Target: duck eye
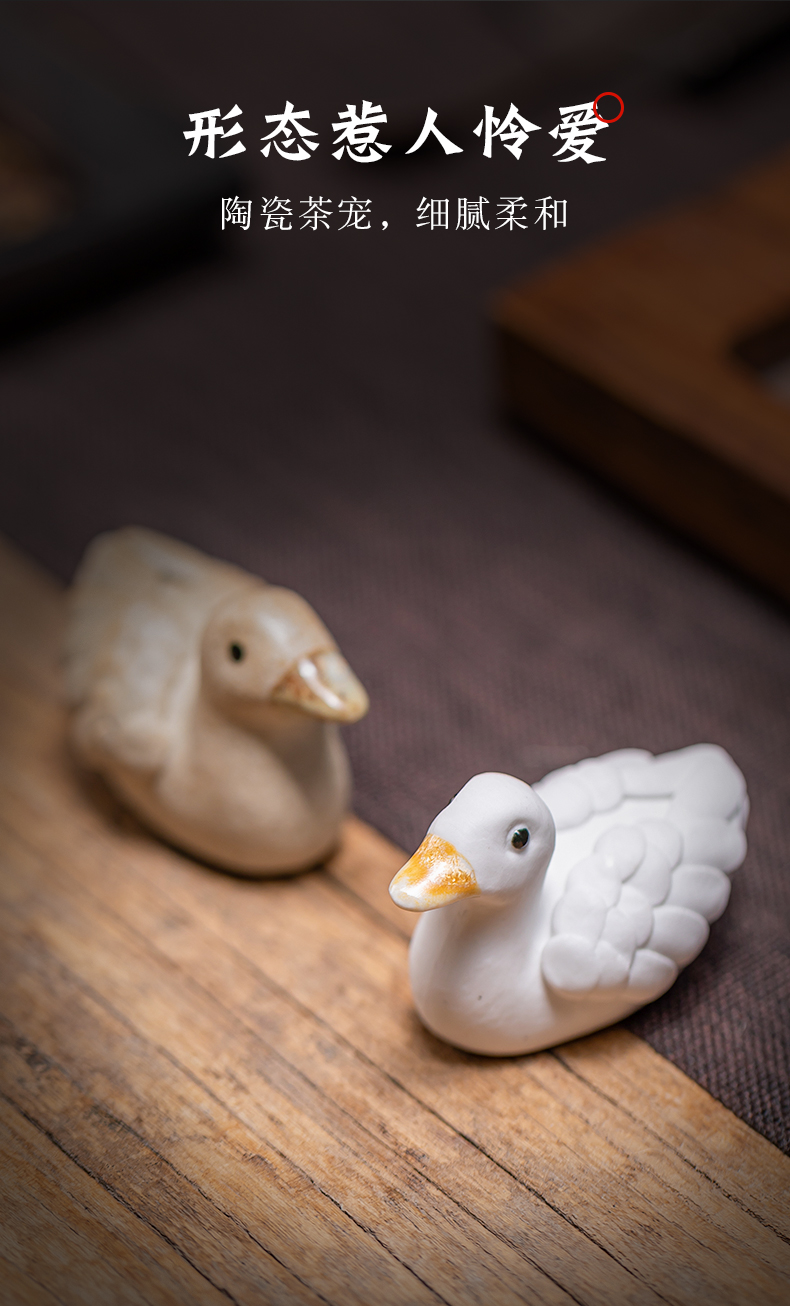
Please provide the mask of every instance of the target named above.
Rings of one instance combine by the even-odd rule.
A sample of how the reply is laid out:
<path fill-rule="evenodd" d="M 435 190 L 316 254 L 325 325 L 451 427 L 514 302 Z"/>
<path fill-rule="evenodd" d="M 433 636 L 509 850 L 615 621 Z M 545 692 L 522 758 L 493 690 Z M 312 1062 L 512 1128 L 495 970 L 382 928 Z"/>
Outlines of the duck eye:
<path fill-rule="evenodd" d="M 245 655 L 245 650 L 243 646 L 236 642 L 234 642 L 229 645 L 229 653 L 232 659 L 237 662 L 241 661 Z"/>
<path fill-rule="evenodd" d="M 526 846 L 530 837 L 529 831 L 525 826 L 515 831 L 511 838 L 511 845 L 516 849 L 520 849 Z"/>

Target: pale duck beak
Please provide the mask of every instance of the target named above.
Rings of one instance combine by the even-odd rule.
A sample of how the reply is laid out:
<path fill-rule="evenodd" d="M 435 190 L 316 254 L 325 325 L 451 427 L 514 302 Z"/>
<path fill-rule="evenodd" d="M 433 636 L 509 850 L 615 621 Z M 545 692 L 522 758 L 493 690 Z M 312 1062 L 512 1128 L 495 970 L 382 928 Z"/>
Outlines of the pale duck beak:
<path fill-rule="evenodd" d="M 479 895 L 480 891 L 473 868 L 451 843 L 437 835 L 429 833 L 415 853 L 397 873 L 389 886 L 390 895 L 397 905 L 409 911 L 425 911 L 445 906 L 464 897 Z"/>
<path fill-rule="evenodd" d="M 297 708 L 307 713 L 329 721 L 351 723 L 360 719 L 368 712 L 369 700 L 366 691 L 338 650 L 323 650 L 308 656 L 299 657 L 285 674 L 272 692 L 272 701 Z"/>

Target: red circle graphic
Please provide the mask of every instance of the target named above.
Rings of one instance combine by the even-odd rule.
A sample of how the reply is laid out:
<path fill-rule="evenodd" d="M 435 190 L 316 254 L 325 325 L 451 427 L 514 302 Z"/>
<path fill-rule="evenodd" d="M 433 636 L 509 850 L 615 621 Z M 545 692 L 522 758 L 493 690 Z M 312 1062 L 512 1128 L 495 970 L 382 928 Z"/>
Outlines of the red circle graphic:
<path fill-rule="evenodd" d="M 596 118 L 605 123 L 609 124 L 617 121 L 623 116 L 624 110 L 624 103 L 621 97 L 617 93 L 611 92 L 602 92 L 597 96 L 593 102 L 593 112 Z M 609 119 L 603 118 L 598 111 L 598 104 L 600 99 L 610 96 L 616 99 L 620 105 L 620 110 L 616 117 Z"/>

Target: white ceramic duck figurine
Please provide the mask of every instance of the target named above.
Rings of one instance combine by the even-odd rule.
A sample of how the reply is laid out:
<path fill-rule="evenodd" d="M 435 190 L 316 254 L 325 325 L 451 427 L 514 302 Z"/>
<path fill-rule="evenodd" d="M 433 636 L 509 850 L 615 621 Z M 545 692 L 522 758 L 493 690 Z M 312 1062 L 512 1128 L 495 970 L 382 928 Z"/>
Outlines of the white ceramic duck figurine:
<path fill-rule="evenodd" d="M 509 775 L 489 773 L 473 777 L 434 821 L 419 849 L 395 876 L 389 889 L 394 902 L 407 910 L 423 912 L 410 945 L 410 977 L 417 1010 L 426 1027 L 441 1038 L 468 1051 L 492 1055 L 513 1055 L 536 1051 L 591 1032 L 616 1021 L 664 993 L 706 943 L 710 923 L 725 910 L 730 890 L 729 874 L 743 862 L 748 802 L 743 775 L 719 746 L 699 745 L 656 757 L 640 750 L 623 750 L 554 771 L 533 787 Z"/>
<path fill-rule="evenodd" d="M 146 822 L 172 842 L 218 865 L 251 875 L 273 874 L 314 865 L 333 848 L 350 796 L 350 771 L 337 723 L 359 720 L 368 708 L 367 695 L 314 611 L 295 592 L 274 586 L 153 531 L 132 527 L 99 536 L 90 546 L 74 580 L 66 653 L 68 694 L 74 710 L 71 735 L 76 750 Z"/>

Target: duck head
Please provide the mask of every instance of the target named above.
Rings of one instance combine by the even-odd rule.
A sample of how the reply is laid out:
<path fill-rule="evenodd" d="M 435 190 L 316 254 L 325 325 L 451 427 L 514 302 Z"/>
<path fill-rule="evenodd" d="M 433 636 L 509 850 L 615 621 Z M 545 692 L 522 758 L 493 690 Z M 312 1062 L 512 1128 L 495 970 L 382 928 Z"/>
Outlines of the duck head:
<path fill-rule="evenodd" d="M 249 716 L 262 707 L 274 705 L 292 709 L 326 721 L 347 723 L 359 720 L 368 711 L 369 701 L 366 691 L 338 649 L 326 628 L 306 601 L 293 591 L 275 586 L 255 585 L 231 595 L 214 610 L 206 627 L 201 644 L 201 665 L 204 683 L 213 700 L 235 715 Z"/>
<path fill-rule="evenodd" d="M 531 883 L 541 882 L 554 848 L 555 828 L 551 813 L 541 798 L 525 783 L 512 776 L 498 773 L 483 773 L 472 778 L 436 818 L 419 848 L 393 878 L 389 891 L 394 903 L 407 910 L 425 912 L 468 897 L 500 901 Z"/>

